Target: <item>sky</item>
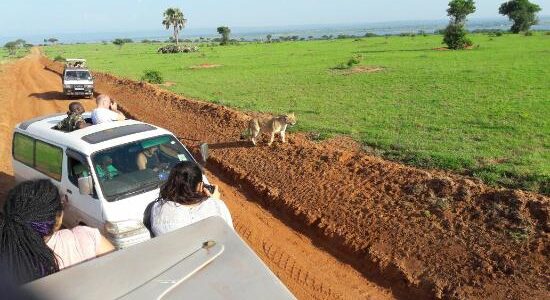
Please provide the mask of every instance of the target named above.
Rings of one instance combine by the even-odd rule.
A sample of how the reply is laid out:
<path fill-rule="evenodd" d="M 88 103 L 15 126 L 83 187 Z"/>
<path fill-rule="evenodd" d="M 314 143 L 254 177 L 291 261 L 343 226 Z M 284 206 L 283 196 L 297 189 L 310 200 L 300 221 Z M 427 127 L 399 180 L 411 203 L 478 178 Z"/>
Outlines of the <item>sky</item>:
<path fill-rule="evenodd" d="M 269 1 L 255 0 L 188 0 L 184 1 L 162 0 L 92 0 L 84 1 L 70 0 L 0 0 L 0 36 L 12 36 L 34 34 L 112 32 L 130 32 L 161 29 L 162 12 L 169 7 L 180 7 L 188 20 L 187 28 L 212 28 L 224 25 L 232 27 L 260 27 L 317 24 L 344 24 L 420 20 L 438 20 L 446 18 L 447 0 L 290 0 Z M 476 0 L 477 11 L 469 18 L 499 18 L 498 7 L 505 0 Z M 550 15 L 550 0 L 531 0 L 543 8 L 539 15 Z"/>

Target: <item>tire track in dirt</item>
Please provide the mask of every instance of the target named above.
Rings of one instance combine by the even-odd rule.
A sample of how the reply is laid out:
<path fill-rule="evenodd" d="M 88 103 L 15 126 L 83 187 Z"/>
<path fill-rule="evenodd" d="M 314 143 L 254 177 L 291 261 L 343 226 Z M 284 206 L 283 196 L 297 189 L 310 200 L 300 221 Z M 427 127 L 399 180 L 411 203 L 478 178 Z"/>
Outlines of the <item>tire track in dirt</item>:
<path fill-rule="evenodd" d="M 220 185 L 222 197 L 227 204 L 233 216 L 236 230 L 270 268 L 289 288 L 299 299 L 394 299 L 391 292 L 369 281 L 352 267 L 341 262 L 328 253 L 316 247 L 310 238 L 290 228 L 257 204 L 258 200 L 252 199 L 237 188 L 231 185 L 231 180 L 212 173 L 208 173 L 213 182 Z M 44 60 L 35 49 L 30 56 L 6 66 L 0 76 L 0 103 L 3 107 L 0 111 L 2 129 L 1 133 L 2 142 L 0 168 L 0 193 L 5 193 L 10 187 L 12 178 L 11 159 L 11 136 L 14 125 L 20 121 L 40 115 L 65 111 L 71 100 L 64 100 L 61 94 L 61 80 L 55 71 L 43 69 Z M 162 115 L 157 115 L 153 123 L 164 126 L 165 120 Z M 82 101 L 88 110 L 95 106 L 92 100 Z M 137 109 L 138 113 L 148 113 L 148 112 Z M 98 84 L 99 92 L 103 91 Z M 185 132 L 192 136 L 193 132 Z"/>
<path fill-rule="evenodd" d="M 300 299 L 390 299 L 394 298 L 389 291 L 381 288 L 365 279 L 362 275 L 350 266 L 340 262 L 329 254 L 315 247 L 310 238 L 289 228 L 282 222 L 265 210 L 252 199 L 227 183 L 226 179 L 209 172 L 209 176 L 215 184 L 219 184 L 222 192 L 222 198 L 227 204 L 233 216 L 235 228 L 239 234 L 254 250 L 270 268 L 289 288 Z"/>

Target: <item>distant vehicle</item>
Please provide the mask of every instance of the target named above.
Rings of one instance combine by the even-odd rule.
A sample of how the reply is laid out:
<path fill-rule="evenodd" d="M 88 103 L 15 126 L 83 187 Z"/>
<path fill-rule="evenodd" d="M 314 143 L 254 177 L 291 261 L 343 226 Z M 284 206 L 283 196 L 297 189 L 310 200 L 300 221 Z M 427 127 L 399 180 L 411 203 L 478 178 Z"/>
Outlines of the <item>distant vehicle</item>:
<path fill-rule="evenodd" d="M 85 59 L 66 59 L 62 77 L 63 91 L 64 95 L 69 96 L 81 96 L 92 97 L 94 90 L 94 85 L 93 78 L 91 73 L 87 68 Z"/>
<path fill-rule="evenodd" d="M 220 217 L 211 217 L 127 249 L 122 250 L 94 259 L 26 284 L 23 288 L 47 299 L 144 299 L 283 299 L 296 299 L 293 295 L 254 253 L 238 235 Z"/>
<path fill-rule="evenodd" d="M 30 119 L 15 126 L 12 148 L 13 165 L 16 182 L 40 178 L 49 178 L 59 189 L 66 202 L 64 212 L 64 224 L 68 227 L 83 224 L 97 228 L 112 241 L 117 248 L 124 248 L 150 239 L 149 233 L 142 223 L 144 211 L 148 204 L 159 196 L 159 186 L 167 179 L 170 169 L 179 161 L 195 161 L 192 155 L 171 132 L 156 126 L 132 120 L 104 123 L 69 132 L 54 129 L 55 125 L 64 118 L 67 114 L 57 114 Z M 137 156 L 142 150 L 157 146 L 158 160 L 155 160 L 155 166 L 149 166 L 144 170 L 139 170 L 137 164 Z M 90 121 L 90 112 L 82 115 Z M 206 176 L 204 180 L 208 183 Z"/>

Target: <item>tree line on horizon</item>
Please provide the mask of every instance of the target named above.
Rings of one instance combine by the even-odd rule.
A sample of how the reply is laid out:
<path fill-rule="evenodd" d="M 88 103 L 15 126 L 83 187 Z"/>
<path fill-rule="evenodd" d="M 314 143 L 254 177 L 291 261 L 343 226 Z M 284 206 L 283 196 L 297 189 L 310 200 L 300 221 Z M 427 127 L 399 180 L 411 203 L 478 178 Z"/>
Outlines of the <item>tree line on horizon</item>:
<path fill-rule="evenodd" d="M 472 45 L 472 42 L 466 37 L 467 33 L 465 28 L 465 24 L 468 16 L 476 11 L 475 0 L 451 0 L 447 11 L 450 21 L 444 32 L 444 37 L 443 42 L 451 49 L 463 49 Z M 510 0 L 510 1 L 502 3 L 498 10 L 500 14 L 508 17 L 514 23 L 510 29 L 512 33 L 528 32 L 531 26 L 537 24 L 538 20 L 536 14 L 542 9 L 536 4 L 532 3 L 528 0 Z M 179 8 L 169 7 L 163 14 L 164 18 L 162 22 L 166 29 L 173 28 L 173 36 L 177 46 L 179 43 L 179 34 L 184 28 L 188 21 L 184 16 L 183 12 Z M 229 36 L 232 30 L 227 26 L 219 26 L 216 31 L 221 35 L 220 45 L 228 45 L 230 40 Z M 268 43 L 272 42 L 272 34 L 266 36 Z"/>

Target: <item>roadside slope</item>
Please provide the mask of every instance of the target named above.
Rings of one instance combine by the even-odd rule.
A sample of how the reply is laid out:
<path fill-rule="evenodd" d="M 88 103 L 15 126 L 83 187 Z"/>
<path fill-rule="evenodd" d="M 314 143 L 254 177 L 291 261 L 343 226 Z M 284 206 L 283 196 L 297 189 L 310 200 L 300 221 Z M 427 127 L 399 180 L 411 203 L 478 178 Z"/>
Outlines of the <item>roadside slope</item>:
<path fill-rule="evenodd" d="M 548 283 L 550 266 L 549 252 L 549 197 L 521 191 L 488 187 L 477 180 L 440 171 L 427 171 L 390 162 L 366 154 L 354 143 L 345 139 L 316 143 L 299 134 L 290 135 L 289 143 L 255 147 L 238 140 L 248 118 L 245 114 L 221 106 L 187 99 L 147 84 L 98 73 L 96 77 L 99 89 L 117 99 L 128 113 L 135 118 L 163 126 L 189 141 L 207 141 L 213 151 L 208 169 L 224 176 L 230 184 L 251 195 L 265 208 L 296 230 L 311 238 L 315 243 L 343 261 L 352 265 L 370 279 L 391 287 L 395 295 L 406 297 L 428 298 L 477 299 L 495 298 L 544 299 L 550 296 Z M 57 67 L 44 60 L 53 70 Z"/>

